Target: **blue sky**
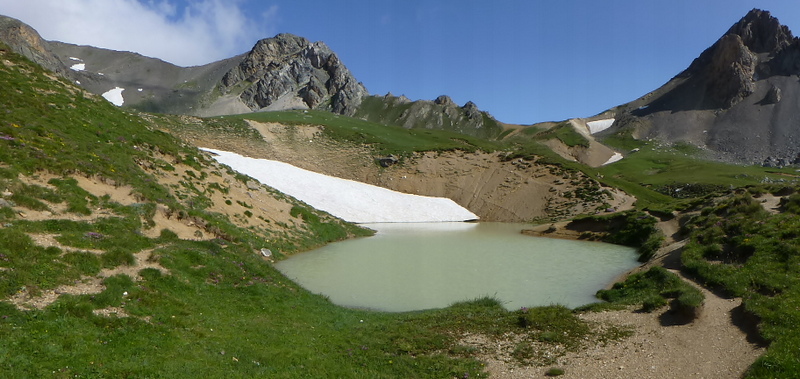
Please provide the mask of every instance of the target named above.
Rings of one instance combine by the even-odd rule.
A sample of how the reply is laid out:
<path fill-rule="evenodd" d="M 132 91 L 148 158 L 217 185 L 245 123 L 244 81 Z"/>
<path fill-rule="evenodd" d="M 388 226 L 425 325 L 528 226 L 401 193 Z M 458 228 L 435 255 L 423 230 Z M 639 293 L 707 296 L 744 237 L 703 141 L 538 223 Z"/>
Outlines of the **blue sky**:
<path fill-rule="evenodd" d="M 0 14 L 16 17 L 36 28 L 47 39 L 137 52 L 185 66 L 203 64 L 248 51 L 257 40 L 281 33 L 291 33 L 328 44 L 372 94 L 403 94 L 412 99 L 431 99 L 445 93 L 461 104 L 471 100 L 503 122 L 524 124 L 577 117 L 588 117 L 654 90 L 686 67 L 753 7 L 767 10 L 795 32 L 800 33 L 800 3 L 793 1 L 693 0 L 659 1 L 623 0 L 546 1 L 502 0 L 484 1 L 454 0 L 357 0 L 324 1 L 282 0 L 0 0 Z"/>

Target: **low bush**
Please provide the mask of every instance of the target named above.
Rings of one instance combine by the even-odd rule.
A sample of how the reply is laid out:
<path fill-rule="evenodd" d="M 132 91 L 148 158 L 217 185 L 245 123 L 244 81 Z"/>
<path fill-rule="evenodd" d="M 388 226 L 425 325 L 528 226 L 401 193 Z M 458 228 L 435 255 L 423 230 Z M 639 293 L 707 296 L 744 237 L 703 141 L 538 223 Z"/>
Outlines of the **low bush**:
<path fill-rule="evenodd" d="M 701 308 L 705 296 L 696 288 L 683 280 L 677 275 L 670 272 L 662 267 L 654 267 L 645 272 L 631 275 L 625 281 L 616 283 L 611 289 L 598 291 L 597 297 L 608 302 L 626 305 L 642 305 L 641 310 L 647 312 L 655 311 L 669 304 L 668 299 L 675 299 L 677 305 L 689 308 Z"/>

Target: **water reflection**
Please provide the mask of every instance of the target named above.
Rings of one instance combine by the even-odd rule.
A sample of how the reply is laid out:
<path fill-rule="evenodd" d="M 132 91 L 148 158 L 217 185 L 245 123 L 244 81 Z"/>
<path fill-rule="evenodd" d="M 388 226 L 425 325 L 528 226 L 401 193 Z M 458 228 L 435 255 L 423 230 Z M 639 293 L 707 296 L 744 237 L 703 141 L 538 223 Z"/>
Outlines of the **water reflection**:
<path fill-rule="evenodd" d="M 399 223 L 364 225 L 378 231 L 375 236 L 331 244 L 313 251 L 296 255 L 275 265 L 278 269 L 310 291 L 328 296 L 332 302 L 343 306 L 368 308 L 386 311 L 404 311 L 446 307 L 454 302 L 472 299 L 488 295 L 499 299 L 507 309 L 556 303 L 574 307 L 596 301 L 593 294 L 621 274 L 637 265 L 634 249 L 610 244 L 530 237 L 518 233 L 526 226 L 521 224 L 487 223 Z"/>

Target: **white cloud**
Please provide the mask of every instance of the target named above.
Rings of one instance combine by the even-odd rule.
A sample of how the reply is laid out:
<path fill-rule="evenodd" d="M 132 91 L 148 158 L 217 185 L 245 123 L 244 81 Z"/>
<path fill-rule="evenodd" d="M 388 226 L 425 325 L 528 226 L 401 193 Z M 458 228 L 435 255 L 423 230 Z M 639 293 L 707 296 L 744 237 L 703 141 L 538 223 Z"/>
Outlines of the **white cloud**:
<path fill-rule="evenodd" d="M 278 8 L 274 5 L 259 15 L 248 15 L 243 9 L 241 0 L 191 0 L 180 2 L 173 0 L 25 0 L 0 0 L 0 14 L 16 18 L 32 26 L 46 39 L 126 51 L 133 51 L 147 56 L 156 57 L 181 66 L 199 65 L 230 57 L 248 51 L 258 39 L 269 37 L 275 34 L 274 22 L 277 18 Z"/>

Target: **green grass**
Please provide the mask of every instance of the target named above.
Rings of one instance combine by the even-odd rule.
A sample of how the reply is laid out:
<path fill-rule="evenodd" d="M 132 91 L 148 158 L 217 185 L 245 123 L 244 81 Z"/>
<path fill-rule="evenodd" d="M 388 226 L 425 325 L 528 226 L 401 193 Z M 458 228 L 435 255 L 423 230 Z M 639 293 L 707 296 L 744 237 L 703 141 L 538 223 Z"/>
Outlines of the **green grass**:
<path fill-rule="evenodd" d="M 570 123 L 565 121 L 560 123 L 549 129 L 538 133 L 534 135 L 534 139 L 547 140 L 555 138 L 559 140 L 567 146 L 572 147 L 582 146 L 583 147 L 589 147 L 589 140 L 574 129 Z M 535 130 L 533 127 L 527 130 Z"/>
<path fill-rule="evenodd" d="M 356 113 L 355 117 L 379 124 L 397 126 L 406 126 L 411 122 L 410 127 L 416 129 L 436 129 L 453 132 L 489 140 L 496 140 L 502 132 L 502 127 L 485 112 L 481 112 L 480 117 L 481 127 L 477 127 L 478 121 L 470 119 L 462 108 L 447 109 L 443 106 L 425 102 L 400 102 L 398 98 L 386 98 L 382 96 L 369 96 L 364 98 Z M 433 111 L 422 111 L 425 109 L 433 109 Z M 441 126 L 437 125 L 441 122 Z"/>
<path fill-rule="evenodd" d="M 724 199 L 706 204 L 701 213 L 687 221 L 685 230 L 692 237 L 681 258 L 685 269 L 708 286 L 738 297 L 742 297 L 746 311 L 760 320 L 758 327 L 761 336 L 770 343 L 767 352 L 754 363 L 747 374 L 747 378 L 798 377 L 800 370 L 797 348 L 800 344 L 800 310 L 800 239 L 800 215 L 793 212 L 770 214 L 763 209 L 757 199 L 753 199 L 748 191 L 739 192 Z"/>
<path fill-rule="evenodd" d="M 659 309 L 668 304 L 670 299 L 674 299 L 676 307 L 697 308 L 702 306 L 705 296 L 697 289 L 683 280 L 678 276 L 661 267 L 654 267 L 645 272 L 633 274 L 621 282 L 615 283 L 612 289 L 598 291 L 597 296 L 613 305 L 640 305 L 642 311 L 651 312 Z M 607 304 L 596 304 L 589 307 L 607 308 Z"/>
<path fill-rule="evenodd" d="M 336 140 L 340 140 L 373 146 L 381 154 L 393 154 L 403 156 L 420 151 L 450 151 L 454 150 L 473 151 L 477 150 L 494 151 L 500 146 L 494 142 L 449 131 L 421 129 L 406 129 L 396 126 L 388 126 L 322 111 L 315 111 L 295 111 L 263 112 L 232 116 L 226 116 L 225 119 L 247 119 L 263 122 L 278 122 L 291 125 L 323 125 L 325 135 Z"/>
<path fill-rule="evenodd" d="M 637 207 L 642 208 L 667 209 L 679 209 L 687 207 L 694 198 L 712 194 L 715 190 L 759 184 L 764 181 L 781 182 L 794 179 L 790 170 L 779 170 L 753 166 L 745 166 L 709 161 L 686 152 L 686 148 L 661 147 L 624 140 L 605 140 L 625 152 L 638 147 L 638 152 L 627 154 L 625 158 L 615 163 L 602 167 L 597 170 L 603 177 L 601 182 L 622 189 L 637 197 Z M 706 185 L 707 190 L 698 192 L 696 196 L 686 199 L 670 196 L 665 189 L 671 187 L 685 190 L 699 185 Z"/>
<path fill-rule="evenodd" d="M 203 184 L 211 165 L 200 152 L 152 126 L 162 120 L 177 123 L 179 118 L 125 112 L 62 81 L 54 81 L 39 68 L 0 45 L 0 56 L 13 64 L 0 67 L 0 189 L 12 191 L 14 205 L 27 211 L 46 210 L 51 204 L 65 204 L 73 215 L 96 217 L 89 220 L 47 219 L 39 221 L 24 218 L 5 205 L 0 212 L 0 309 L 0 377 L 253 377 L 420 378 L 485 377 L 484 367 L 475 357 L 476 352 L 457 343 L 463 333 L 481 333 L 496 339 L 511 332 L 526 341 L 577 346 L 584 338 L 610 339 L 559 306 L 530 319 L 531 327 L 519 328 L 517 313 L 507 311 L 491 298 L 460 303 L 441 310 L 395 314 L 342 308 L 293 284 L 255 252 L 266 246 L 279 255 L 306 250 L 337 239 L 368 233 L 278 193 L 272 195 L 289 203 L 300 229 L 255 231 L 237 227 L 223 215 L 208 212 L 209 190 L 225 192 Z M 327 132 L 336 137 L 371 143 L 386 152 L 490 148 L 493 144 L 454 133 L 379 127 L 375 124 L 311 111 L 312 121 L 325 120 Z M 125 267 L 142 251 L 151 251 L 149 259 L 167 271 L 151 268 L 139 270 L 140 281 L 122 273 L 104 279 L 100 294 L 63 295 L 44 309 L 20 310 L 6 299 L 17 294 L 34 295 L 99 274 L 101 270 Z M 162 205 L 176 217 L 190 219 L 218 238 L 206 241 L 186 241 L 166 229 L 153 239 L 142 232 L 152 225 L 157 205 Z M 90 176 L 132 188 L 137 203 L 126 205 L 113 202 L 109 196 L 95 197 L 77 185 L 74 175 Z M 176 188 L 163 186 L 146 168 L 159 168 L 173 174 L 179 162 L 193 168 Z M 212 120 L 213 127 L 252 135 L 237 120 Z M 20 175 L 35 177 L 43 172 L 57 176 L 45 186 L 23 184 Z M 50 234 L 62 247 L 43 247 L 34 243 L 31 234 Z M 285 112 L 268 115 L 300 123 L 307 121 L 305 112 Z M 116 309 L 123 317 L 97 315 L 95 311 Z M 235 180 L 248 181 L 247 176 L 235 175 Z"/>
<path fill-rule="evenodd" d="M 634 247 L 638 248 L 640 262 L 647 262 L 661 246 L 665 238 L 663 234 L 656 226 L 657 219 L 642 211 L 632 210 L 623 212 L 594 216 L 582 216 L 573 220 L 573 224 L 589 223 L 601 226 L 601 230 L 594 232 L 585 232 L 580 238 Z"/>

